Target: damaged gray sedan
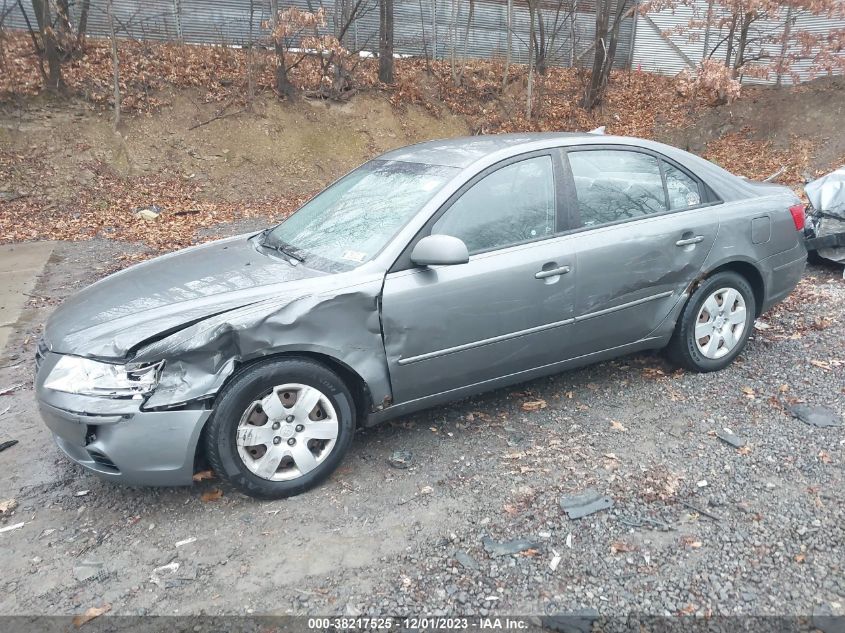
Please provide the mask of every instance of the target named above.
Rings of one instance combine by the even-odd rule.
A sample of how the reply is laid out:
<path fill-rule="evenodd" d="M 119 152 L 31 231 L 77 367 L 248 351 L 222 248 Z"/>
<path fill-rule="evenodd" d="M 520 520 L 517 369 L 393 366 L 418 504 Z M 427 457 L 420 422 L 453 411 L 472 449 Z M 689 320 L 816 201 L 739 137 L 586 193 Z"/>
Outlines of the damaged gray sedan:
<path fill-rule="evenodd" d="M 277 227 L 179 251 L 113 274 L 66 301 L 51 317 L 38 347 L 36 387 L 41 413 L 61 449 L 74 461 L 105 478 L 131 484 L 160 485 L 190 484 L 197 463 L 205 462 L 243 492 L 261 498 L 278 498 L 306 491 L 331 474 L 347 451 L 356 428 L 488 390 L 632 352 L 663 347 L 680 367 L 706 372 L 725 368 L 744 348 L 756 316 L 786 296 L 800 279 L 805 263 L 803 206 L 788 188 L 743 180 L 694 155 L 657 143 L 631 138 L 559 134 L 524 134 L 433 141 L 389 152 L 342 177 Z"/>

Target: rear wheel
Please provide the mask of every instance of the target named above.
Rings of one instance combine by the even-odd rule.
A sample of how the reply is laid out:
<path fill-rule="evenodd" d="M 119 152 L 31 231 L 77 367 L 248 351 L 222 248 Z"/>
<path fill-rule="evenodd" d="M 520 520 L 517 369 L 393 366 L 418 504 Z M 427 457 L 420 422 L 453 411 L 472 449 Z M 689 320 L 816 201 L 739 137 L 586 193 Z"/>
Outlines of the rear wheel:
<path fill-rule="evenodd" d="M 681 314 L 674 334 L 667 349 L 670 359 L 677 364 L 692 371 L 707 372 L 719 370 L 727 366 L 744 349 L 752 328 L 756 312 L 756 306 L 753 291 L 746 279 L 735 272 L 724 271 L 706 279 L 691 296 Z"/>
<path fill-rule="evenodd" d="M 353 400 L 348 388 L 336 374 L 320 364 L 307 359 L 287 358 L 265 361 L 249 367 L 235 377 L 220 395 L 206 438 L 207 455 L 212 469 L 249 496 L 269 499 L 287 497 L 306 491 L 323 481 L 339 464 L 350 445 L 355 424 Z"/>

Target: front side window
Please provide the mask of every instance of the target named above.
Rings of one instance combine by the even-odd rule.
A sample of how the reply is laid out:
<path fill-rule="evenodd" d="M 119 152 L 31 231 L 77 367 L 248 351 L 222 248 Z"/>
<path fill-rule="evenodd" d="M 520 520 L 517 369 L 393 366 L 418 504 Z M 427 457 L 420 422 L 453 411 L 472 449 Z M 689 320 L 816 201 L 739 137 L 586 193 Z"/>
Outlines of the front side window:
<path fill-rule="evenodd" d="M 499 248 L 551 235 L 555 232 L 555 190 L 552 160 L 550 156 L 539 156 L 505 166 L 481 179 L 463 194 L 434 224 L 431 234 L 444 234 L 456 237 L 464 241 L 470 253 Z"/>
<path fill-rule="evenodd" d="M 264 241 L 268 246 L 281 246 L 288 248 L 308 264 L 334 271 L 351 269 L 375 256 L 387 243 L 459 170 L 455 168 L 398 161 L 373 160 L 363 165 L 320 193 L 267 235 Z"/>
<path fill-rule="evenodd" d="M 590 150 L 586 151 L 569 151 L 568 156 L 572 170 L 582 224 L 589 227 L 642 217 L 667 211 L 666 201 L 658 158 L 640 152 L 620 150 Z"/>

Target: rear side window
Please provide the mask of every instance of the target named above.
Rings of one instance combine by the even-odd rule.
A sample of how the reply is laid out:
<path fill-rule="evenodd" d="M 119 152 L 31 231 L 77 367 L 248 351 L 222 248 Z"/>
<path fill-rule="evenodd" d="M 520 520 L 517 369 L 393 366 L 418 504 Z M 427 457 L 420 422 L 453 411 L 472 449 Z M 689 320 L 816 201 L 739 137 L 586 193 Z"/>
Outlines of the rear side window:
<path fill-rule="evenodd" d="M 539 156 L 504 166 L 478 181 L 457 199 L 432 227 L 432 234 L 442 234 L 454 236 L 464 241 L 470 253 L 505 247 L 517 243 L 552 235 L 555 231 L 555 190 L 552 160 L 550 156 Z"/>
<path fill-rule="evenodd" d="M 672 210 L 683 209 L 701 204 L 703 196 L 699 183 L 684 172 L 664 161 L 664 170 L 666 181 L 670 207 Z"/>
<path fill-rule="evenodd" d="M 588 227 L 637 218 L 667 211 L 666 200 L 660 168 L 657 158 L 640 152 L 619 150 L 568 151 L 568 157 L 572 170 L 582 224 Z"/>

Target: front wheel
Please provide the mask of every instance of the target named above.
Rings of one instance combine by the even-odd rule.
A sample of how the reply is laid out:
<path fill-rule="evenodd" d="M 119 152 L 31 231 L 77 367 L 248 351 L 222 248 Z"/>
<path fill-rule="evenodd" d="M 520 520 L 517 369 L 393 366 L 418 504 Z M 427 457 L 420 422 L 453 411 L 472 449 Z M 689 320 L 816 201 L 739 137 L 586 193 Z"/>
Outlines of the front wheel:
<path fill-rule="evenodd" d="M 267 360 L 248 367 L 236 375 L 220 395 L 206 435 L 206 451 L 212 469 L 247 495 L 258 498 L 275 499 L 296 495 L 318 485 L 336 469 L 350 445 L 355 425 L 353 400 L 348 388 L 334 372 L 309 359 L 285 358 Z"/>
<path fill-rule="evenodd" d="M 725 271 L 714 275 L 703 282 L 689 299 L 681 314 L 674 334 L 667 349 L 670 360 L 687 369 L 700 372 L 718 371 L 729 365 L 744 348 L 752 329 L 756 311 L 755 295 L 746 279 L 737 273 Z"/>

